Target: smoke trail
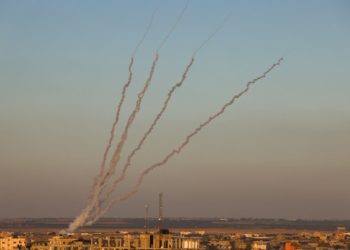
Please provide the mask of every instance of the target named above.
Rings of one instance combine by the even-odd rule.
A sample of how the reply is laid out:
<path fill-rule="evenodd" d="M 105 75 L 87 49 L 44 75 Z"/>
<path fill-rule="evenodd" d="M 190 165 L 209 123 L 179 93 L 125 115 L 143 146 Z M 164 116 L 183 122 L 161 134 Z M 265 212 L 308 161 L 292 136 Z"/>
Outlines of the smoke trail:
<path fill-rule="evenodd" d="M 156 56 L 152 64 L 152 67 L 148 78 L 145 83 L 143 91 L 138 95 L 138 100 L 135 109 L 129 117 L 127 124 L 125 127 L 123 134 L 120 139 L 116 149 L 113 155 L 109 165 L 109 169 L 104 176 L 99 177 L 99 182 L 93 190 L 92 198 L 90 200 L 86 208 L 86 212 L 88 215 L 84 217 L 85 219 L 90 216 L 92 212 L 98 213 L 100 211 L 93 211 L 96 209 L 98 210 L 98 204 L 102 202 L 99 201 L 100 196 L 104 189 L 108 180 L 115 172 L 116 167 L 120 159 L 120 155 L 123 149 L 123 147 L 127 139 L 128 135 L 128 131 L 134 120 L 140 108 L 143 97 L 147 90 L 149 85 L 151 82 L 153 75 L 159 56 L 158 52 L 164 45 L 167 41 L 170 36 L 174 31 L 178 24 L 182 18 L 189 4 L 189 0 L 187 0 L 186 4 L 182 10 L 175 23 L 171 28 L 162 41 L 156 52 Z M 135 49 L 135 53 L 138 48 L 138 45 Z"/>
<path fill-rule="evenodd" d="M 127 90 L 131 83 L 133 74 L 132 71 L 133 64 L 134 62 L 134 58 L 139 48 L 143 43 L 148 34 L 153 23 L 154 17 L 157 11 L 157 9 L 156 8 L 153 12 L 149 22 L 141 38 L 135 48 L 130 59 L 130 64 L 129 62 L 128 70 L 129 74 L 127 82 L 124 84 L 123 88 L 120 102 L 118 104 L 115 119 L 112 125 L 112 127 L 110 131 L 110 136 L 106 147 L 104 152 L 102 161 L 100 167 L 100 172 L 97 177 L 96 176 L 93 187 L 92 191 L 96 186 L 98 181 L 98 179 L 103 175 L 106 161 L 110 149 L 114 138 L 115 133 L 119 120 L 120 114 L 126 95 Z M 89 198 L 88 200 L 92 199 L 92 195 L 90 192 Z"/>
<path fill-rule="evenodd" d="M 115 133 L 119 120 L 122 107 L 126 97 L 127 90 L 132 82 L 133 72 L 132 70 L 134 62 L 134 58 L 139 48 L 143 43 L 149 32 L 153 23 L 154 17 L 157 11 L 157 8 L 152 14 L 152 15 L 144 33 L 136 46 L 132 54 L 128 68 L 129 75 L 127 80 L 123 87 L 122 91 L 121 98 L 117 106 L 115 119 L 112 125 L 110 132 L 110 136 L 107 145 L 105 149 L 100 167 L 100 172 L 95 178 L 94 183 L 88 197 L 88 201 L 86 206 L 78 217 L 73 221 L 69 227 L 69 231 L 75 231 L 79 226 L 83 225 L 86 220 L 94 209 L 95 209 L 97 200 L 97 194 L 100 193 L 101 187 L 100 183 L 102 179 L 101 179 L 104 174 L 107 157 L 113 142 Z"/>
<path fill-rule="evenodd" d="M 127 160 L 123 168 L 122 173 L 119 178 L 116 179 L 112 185 L 103 198 L 100 199 L 98 206 L 101 207 L 103 203 L 107 200 L 114 191 L 116 187 L 120 182 L 124 180 L 128 168 L 131 164 L 131 161 L 135 154 L 139 151 L 149 135 L 151 134 L 154 128 L 158 122 L 165 111 L 172 96 L 176 89 L 182 86 L 183 82 L 184 82 L 189 71 L 194 61 L 194 57 L 225 25 L 232 14 L 232 10 L 228 15 L 226 15 L 221 24 L 219 24 L 217 28 L 205 39 L 195 51 L 190 61 L 186 67 L 182 77 L 181 81 L 175 84 L 168 93 L 167 97 L 160 111 L 156 116 L 149 128 L 144 135 L 135 149 L 128 155 Z M 95 216 L 99 217 L 99 211 L 97 211 Z M 188 7 L 185 6 L 184 10 Z M 182 11 L 181 15 L 182 17 L 183 13 Z"/>
<path fill-rule="evenodd" d="M 159 56 L 158 52 L 164 45 L 170 36 L 174 31 L 178 24 L 182 18 L 189 4 L 189 0 L 187 0 L 186 4 L 182 10 L 175 23 L 171 28 L 162 41 L 156 52 L 155 58 L 152 64 L 152 67 L 148 78 L 145 83 L 144 88 L 138 95 L 138 99 L 134 110 L 129 117 L 127 124 L 122 135 L 115 151 L 110 162 L 109 169 L 100 182 L 99 185 L 102 189 L 98 190 L 98 197 L 104 189 L 105 182 L 110 178 L 108 177 L 111 176 L 115 173 L 115 169 L 120 159 L 120 155 L 128 136 L 128 131 L 134 120 L 137 114 L 140 109 L 143 97 L 147 90 L 152 80 L 154 71 L 158 60 Z M 135 53 L 138 48 L 138 45 L 135 49 Z M 153 19 L 152 17 L 151 21 L 152 23 Z"/>
<path fill-rule="evenodd" d="M 128 69 L 129 73 L 128 79 L 126 83 L 124 84 L 120 100 L 117 106 L 116 116 L 111 128 L 110 132 L 110 136 L 106 147 L 104 152 L 102 161 L 100 166 L 100 170 L 99 174 L 95 178 L 94 183 L 88 197 L 87 205 L 79 215 L 69 226 L 68 231 L 71 232 L 75 231 L 78 227 L 82 226 L 96 206 L 97 200 L 98 199 L 97 194 L 100 189 L 100 182 L 105 170 L 105 166 L 109 151 L 112 145 L 115 133 L 119 120 L 120 114 L 126 95 L 127 90 L 131 83 L 133 74 L 132 72 L 132 68 L 134 61 L 134 57 L 131 57 Z"/>
<path fill-rule="evenodd" d="M 198 52 L 219 32 L 225 25 L 231 16 L 233 12 L 232 10 L 231 12 L 227 14 L 220 25 L 210 34 L 206 40 L 204 40 L 202 44 L 197 48 L 193 54 L 193 57 L 195 57 Z"/>
<path fill-rule="evenodd" d="M 116 167 L 120 159 L 120 155 L 122 151 L 124 145 L 128 137 L 128 132 L 133 123 L 135 118 L 141 107 L 142 101 L 144 96 L 147 91 L 150 84 L 152 80 L 159 57 L 158 53 L 156 53 L 155 57 L 152 63 L 152 66 L 147 79 L 145 82 L 144 86 L 140 93 L 138 94 L 138 98 L 134 109 L 130 115 L 127 122 L 122 135 L 120 139 L 116 149 L 112 157 L 109 165 L 109 169 L 106 173 L 104 177 L 98 185 L 103 186 L 108 178 L 114 174 L 115 170 Z"/>
<path fill-rule="evenodd" d="M 152 80 L 156 66 L 159 56 L 157 52 L 152 63 L 152 66 L 147 79 L 144 84 L 143 89 L 138 93 L 138 97 L 134 109 L 130 115 L 127 122 L 116 149 L 110 161 L 109 167 L 106 173 L 98 179 L 97 185 L 93 188 L 91 197 L 87 205 L 83 210 L 79 216 L 69 225 L 68 232 L 74 232 L 78 228 L 86 224 L 86 220 L 90 217 L 92 212 L 97 208 L 99 197 L 105 186 L 105 184 L 108 180 L 114 173 L 117 165 L 120 159 L 120 155 L 122 151 L 124 145 L 128 137 L 128 132 L 136 116 L 140 109 L 143 98 Z"/>
<path fill-rule="evenodd" d="M 156 116 L 152 123 L 141 139 L 136 147 L 132 151 L 128 156 L 125 165 L 123 166 L 122 173 L 119 178 L 116 179 L 113 184 L 107 192 L 105 196 L 100 201 L 99 207 L 100 206 L 101 206 L 104 201 L 106 201 L 113 192 L 118 184 L 122 181 L 124 180 L 128 168 L 131 164 L 131 161 L 134 156 L 142 147 L 142 146 L 148 137 L 152 132 L 160 119 L 167 108 L 170 101 L 173 95 L 177 88 L 180 88 L 186 79 L 188 73 L 190 69 L 194 62 L 194 58 L 192 58 L 186 67 L 186 68 L 182 76 L 181 80 L 174 85 L 172 87 L 169 91 L 166 98 L 160 111 Z M 97 215 L 95 216 L 98 216 L 98 212 Z"/>
<path fill-rule="evenodd" d="M 276 67 L 280 65 L 284 58 L 282 57 L 262 74 L 258 77 L 248 82 L 245 87 L 242 91 L 235 95 L 227 102 L 222 106 L 220 110 L 209 117 L 206 121 L 202 123 L 189 134 L 181 144 L 167 155 L 165 156 L 163 160 L 159 162 L 152 165 L 142 172 L 138 179 L 137 183 L 131 191 L 118 199 L 114 200 L 110 203 L 103 209 L 99 215 L 100 217 L 104 214 L 117 202 L 125 201 L 126 200 L 139 191 L 139 188 L 141 185 L 145 176 L 155 169 L 162 166 L 168 162 L 174 155 L 178 154 L 188 145 L 192 138 L 200 132 L 204 128 L 208 125 L 214 120 L 218 117 L 222 115 L 229 106 L 230 106 L 238 99 L 247 92 L 249 91 L 250 87 L 260 80 L 264 78 Z M 87 223 L 92 224 L 99 218 L 95 218 Z"/>
<path fill-rule="evenodd" d="M 176 21 L 169 31 L 160 44 L 157 50 L 158 53 L 160 50 L 164 45 L 176 28 L 178 24 L 182 18 L 189 4 L 189 0 L 187 0 L 187 1 L 184 7 L 181 12 Z"/>
<path fill-rule="evenodd" d="M 126 96 L 126 92 L 131 83 L 133 74 L 132 71 L 132 67 L 134 62 L 134 58 L 139 48 L 143 43 L 148 34 L 153 23 L 154 17 L 157 11 L 157 9 L 156 8 L 153 12 L 149 22 L 142 36 L 137 45 L 136 45 L 131 57 L 128 69 L 129 74 L 128 79 L 124 86 L 123 87 L 121 99 L 119 103 L 118 104 L 117 109 L 116 116 L 111 129 L 110 133 L 110 137 L 104 153 L 103 155 L 103 159 L 100 168 L 100 172 L 98 176 L 99 176 L 100 178 L 104 171 L 106 160 L 114 138 L 116 128 L 119 121 L 120 113 Z M 96 184 L 96 179 L 95 182 L 94 187 Z"/>
<path fill-rule="evenodd" d="M 139 48 L 143 43 L 150 30 L 154 20 L 154 18 L 158 8 L 157 9 L 156 8 L 152 14 L 151 18 L 147 27 L 142 37 L 139 42 L 136 46 L 132 54 L 133 58 L 137 52 Z"/>
<path fill-rule="evenodd" d="M 82 212 L 70 225 L 68 231 L 75 231 L 79 227 L 84 225 L 90 216 L 99 212 L 99 205 L 102 201 L 99 200 L 100 196 L 103 192 L 109 179 L 115 172 L 116 167 L 118 164 L 123 147 L 128 137 L 128 131 L 134 120 L 137 114 L 140 109 L 143 97 L 147 90 L 149 85 L 151 82 L 156 65 L 159 57 L 158 52 L 164 45 L 177 26 L 184 14 L 184 13 L 188 6 L 190 0 L 187 0 L 186 5 L 185 5 L 175 23 L 167 34 L 162 41 L 156 52 L 156 56 L 152 64 L 152 68 L 149 75 L 149 78 L 146 80 L 143 91 L 139 93 L 137 102 L 134 110 L 129 117 L 128 121 L 126 125 L 123 133 L 115 150 L 109 165 L 109 168 L 106 173 L 104 168 L 109 149 L 113 139 L 115 130 L 111 131 L 111 139 L 108 144 L 106 150 L 107 153 L 104 154 L 103 163 L 101 168 L 100 173 L 96 179 L 86 207 L 84 208 Z M 136 47 L 133 53 L 132 60 L 138 48 L 143 41 L 146 35 L 145 35 L 144 35 L 139 43 Z M 147 33 L 151 25 L 150 24 L 146 30 L 145 34 Z M 153 22 L 154 12 L 150 21 Z M 161 118 L 159 117 L 156 122 Z M 151 131 L 154 129 L 152 127 Z"/>
<path fill-rule="evenodd" d="M 132 72 L 132 68 L 134 61 L 134 57 L 131 57 L 128 69 L 129 74 L 128 79 L 124 86 L 123 85 L 122 95 L 119 103 L 118 104 L 115 119 L 113 123 L 112 127 L 110 131 L 110 137 L 108 141 L 108 143 L 104 152 L 102 162 L 100 168 L 100 172 L 98 176 L 99 177 L 103 176 L 106 160 L 114 138 L 116 128 L 119 121 L 120 114 L 126 95 L 127 90 L 131 83 L 133 74 Z"/>
<path fill-rule="evenodd" d="M 116 128 L 119 121 L 120 114 L 126 95 L 127 90 L 131 83 L 133 74 L 132 72 L 132 68 L 134 61 L 134 57 L 131 57 L 128 69 L 129 74 L 127 82 L 124 84 L 122 92 L 121 98 L 117 106 L 117 109 L 115 119 L 112 125 L 112 127 L 110 131 L 110 136 L 106 147 L 104 152 L 102 161 L 100 166 L 100 170 L 99 174 L 95 177 L 94 183 L 88 197 L 87 207 L 85 208 L 81 214 L 84 218 L 89 215 L 93 207 L 89 204 L 93 203 L 96 199 L 95 195 L 97 186 L 100 180 L 100 179 L 104 173 L 106 160 L 114 138 Z M 82 219 L 79 215 L 76 219 L 80 220 Z"/>

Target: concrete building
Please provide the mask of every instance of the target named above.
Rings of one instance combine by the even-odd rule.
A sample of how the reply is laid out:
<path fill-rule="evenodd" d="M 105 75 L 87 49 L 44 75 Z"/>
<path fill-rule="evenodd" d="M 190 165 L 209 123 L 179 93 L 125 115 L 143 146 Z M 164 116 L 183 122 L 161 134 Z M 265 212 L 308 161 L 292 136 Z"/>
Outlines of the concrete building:
<path fill-rule="evenodd" d="M 6 250 L 21 249 L 25 249 L 27 241 L 26 238 L 22 237 L 10 236 L 6 237 L 4 237 L 0 238 L 0 250 Z"/>
<path fill-rule="evenodd" d="M 254 241 L 251 246 L 251 249 L 254 250 L 267 250 L 268 248 L 268 243 L 267 243 L 263 241 Z"/>
<path fill-rule="evenodd" d="M 181 249 L 190 250 L 196 250 L 200 249 L 200 238 L 192 237 L 186 237 L 170 234 L 168 230 L 161 230 L 160 232 L 154 233 L 130 234 L 101 237 L 94 236 L 90 237 L 78 238 L 70 236 L 56 236 L 50 239 L 49 246 L 49 250 L 101 250 L 99 249 L 108 250 L 151 250 L 166 249 L 183 250 Z M 48 250 L 43 247 L 41 248 L 34 244 L 32 250 Z"/>
<path fill-rule="evenodd" d="M 50 250 L 49 242 L 45 241 L 40 241 L 36 242 L 33 242 L 28 245 L 28 247 L 32 250 Z"/>
<path fill-rule="evenodd" d="M 52 238 L 51 238 L 49 242 L 49 250 L 90 250 L 92 245 L 92 244 L 91 240 L 79 239 L 72 237 L 65 237 L 57 236 Z"/>

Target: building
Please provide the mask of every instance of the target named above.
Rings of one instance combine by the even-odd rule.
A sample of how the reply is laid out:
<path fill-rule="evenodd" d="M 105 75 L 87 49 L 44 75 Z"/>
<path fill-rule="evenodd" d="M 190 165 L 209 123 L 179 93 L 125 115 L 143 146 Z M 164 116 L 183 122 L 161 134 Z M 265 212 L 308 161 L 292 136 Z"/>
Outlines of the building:
<path fill-rule="evenodd" d="M 92 245 L 92 241 L 80 238 L 76 239 L 78 238 L 67 236 L 62 237 L 60 236 L 56 236 L 52 238 L 51 238 L 49 242 L 49 250 L 90 250 Z"/>
<path fill-rule="evenodd" d="M 262 241 L 254 241 L 251 246 L 251 249 L 254 250 L 267 250 L 268 248 L 268 244 L 266 242 Z"/>
<path fill-rule="evenodd" d="M 49 250 L 97 250 L 101 249 L 106 250 L 156 250 L 160 249 L 189 250 L 200 250 L 200 238 L 196 237 L 185 237 L 172 234 L 167 230 L 162 230 L 156 233 L 129 234 L 100 237 L 95 236 L 82 238 L 78 238 L 70 236 L 56 236 L 50 239 L 49 244 Z M 32 246 L 32 250 L 47 250 L 44 245 L 39 246 L 37 244 Z"/>
<path fill-rule="evenodd" d="M 49 242 L 45 241 L 35 241 L 37 242 L 32 242 L 27 245 L 31 250 L 50 250 Z"/>
<path fill-rule="evenodd" d="M 0 238 L 0 250 L 6 250 L 21 249 L 25 249 L 27 241 L 26 238 L 22 237 L 12 236 L 6 236 L 8 237 L 4 237 Z"/>

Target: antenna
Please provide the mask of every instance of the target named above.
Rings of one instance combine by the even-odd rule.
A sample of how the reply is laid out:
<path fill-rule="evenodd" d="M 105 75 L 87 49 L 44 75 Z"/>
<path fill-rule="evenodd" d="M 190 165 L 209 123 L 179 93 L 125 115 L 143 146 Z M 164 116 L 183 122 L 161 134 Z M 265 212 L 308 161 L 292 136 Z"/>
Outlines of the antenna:
<path fill-rule="evenodd" d="M 162 226 L 163 220 L 163 194 L 161 191 L 159 194 L 159 212 L 158 223 L 158 227 L 159 231 L 161 230 L 163 225 Z"/>
<path fill-rule="evenodd" d="M 149 207 L 147 203 L 145 206 L 145 217 L 144 226 L 146 233 L 148 230 L 148 217 Z"/>

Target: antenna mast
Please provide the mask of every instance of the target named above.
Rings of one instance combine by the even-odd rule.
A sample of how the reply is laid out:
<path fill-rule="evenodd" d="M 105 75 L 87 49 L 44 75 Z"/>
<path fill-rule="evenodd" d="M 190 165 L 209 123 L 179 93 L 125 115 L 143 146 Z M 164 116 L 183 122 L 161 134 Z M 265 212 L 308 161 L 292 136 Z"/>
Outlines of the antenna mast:
<path fill-rule="evenodd" d="M 148 230 L 148 215 L 149 207 L 146 203 L 145 208 L 145 217 L 144 226 L 146 233 Z"/>
<path fill-rule="evenodd" d="M 159 211 L 158 226 L 159 232 L 162 229 L 163 225 L 162 226 L 163 222 L 163 194 L 161 191 L 159 194 Z"/>

